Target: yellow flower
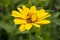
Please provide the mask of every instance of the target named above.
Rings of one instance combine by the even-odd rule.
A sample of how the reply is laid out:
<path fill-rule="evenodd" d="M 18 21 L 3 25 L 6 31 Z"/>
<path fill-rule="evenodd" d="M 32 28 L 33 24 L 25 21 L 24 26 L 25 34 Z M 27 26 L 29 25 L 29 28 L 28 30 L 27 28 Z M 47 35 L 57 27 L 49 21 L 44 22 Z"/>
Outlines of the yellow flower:
<path fill-rule="evenodd" d="M 32 28 L 32 24 L 33 25 L 38 28 L 39 28 L 41 24 L 49 24 L 50 22 L 51 21 L 45 19 L 51 15 L 47 13 L 49 12 L 47 12 L 43 9 L 37 10 L 35 6 L 32 6 L 30 9 L 23 5 L 21 10 L 21 8 L 16 8 L 19 10 L 17 11 L 13 10 L 12 12 L 12 16 L 14 16 L 16 18 L 13 20 L 16 25 L 20 25 L 19 30 L 22 32 L 26 30 L 30 30 Z"/>

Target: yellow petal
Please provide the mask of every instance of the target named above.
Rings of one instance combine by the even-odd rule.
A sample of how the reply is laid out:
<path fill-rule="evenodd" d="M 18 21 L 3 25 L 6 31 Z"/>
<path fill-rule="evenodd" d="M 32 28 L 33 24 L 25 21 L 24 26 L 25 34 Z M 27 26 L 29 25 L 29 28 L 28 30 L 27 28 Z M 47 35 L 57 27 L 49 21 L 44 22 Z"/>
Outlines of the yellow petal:
<path fill-rule="evenodd" d="M 19 28 L 19 29 L 21 32 L 25 31 L 25 25 L 21 25 Z"/>
<path fill-rule="evenodd" d="M 17 17 L 22 17 L 22 14 L 16 11 L 12 11 L 12 16 Z"/>
<path fill-rule="evenodd" d="M 29 24 L 29 23 L 25 25 L 25 29 L 28 30 L 30 30 L 32 28 L 32 24 Z"/>
<path fill-rule="evenodd" d="M 22 6 L 24 13 L 24 15 L 27 15 L 29 12 L 29 8 L 28 8 L 24 5 Z"/>
<path fill-rule="evenodd" d="M 34 6 L 33 5 L 30 9 L 30 13 L 36 13 L 36 7 Z"/>
<path fill-rule="evenodd" d="M 38 28 L 40 27 L 40 25 L 35 23 L 33 25 Z"/>
<path fill-rule="evenodd" d="M 46 12 L 45 12 L 45 10 L 42 9 L 38 11 L 37 11 L 37 16 L 38 16 L 38 18 L 43 19 L 50 16 L 51 15 Z M 49 15 L 49 16 L 48 16 Z"/>
<path fill-rule="evenodd" d="M 25 24 L 26 22 L 26 20 L 18 19 L 14 19 L 14 23 L 17 24 Z"/>
<path fill-rule="evenodd" d="M 52 16 L 50 15 L 50 14 L 43 17 L 38 19 L 38 20 L 42 20 L 46 18 Z"/>
<path fill-rule="evenodd" d="M 11 17 L 12 16 L 25 19 L 25 16 L 22 14 L 16 11 L 12 11 Z"/>
<path fill-rule="evenodd" d="M 21 8 L 17 8 L 20 13 L 23 14 L 24 14 L 24 12 Z"/>
<path fill-rule="evenodd" d="M 29 18 L 32 16 L 32 13 L 29 13 L 26 18 L 28 19 Z"/>
<path fill-rule="evenodd" d="M 48 20 L 41 20 L 34 23 L 41 24 L 49 24 L 51 22 Z"/>
<path fill-rule="evenodd" d="M 36 15 L 32 15 L 31 20 L 32 22 L 36 21 L 37 18 Z"/>

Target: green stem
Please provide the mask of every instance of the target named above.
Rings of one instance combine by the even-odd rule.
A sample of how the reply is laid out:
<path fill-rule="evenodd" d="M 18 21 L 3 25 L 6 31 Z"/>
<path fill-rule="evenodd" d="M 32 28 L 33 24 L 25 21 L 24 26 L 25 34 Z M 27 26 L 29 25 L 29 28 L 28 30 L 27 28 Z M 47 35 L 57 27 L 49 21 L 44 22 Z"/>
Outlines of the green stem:
<path fill-rule="evenodd" d="M 40 38 L 40 35 L 35 34 L 35 37 L 39 40 L 43 40 L 41 36 Z"/>
<path fill-rule="evenodd" d="M 29 40 L 32 40 L 32 36 L 30 32 L 29 33 Z"/>
<path fill-rule="evenodd" d="M 49 9 L 50 11 L 52 6 L 53 1 L 54 0 L 50 0 L 50 4 Z"/>
<path fill-rule="evenodd" d="M 43 40 L 41 36 L 40 38 L 40 29 L 36 29 L 35 36 L 38 40 Z"/>

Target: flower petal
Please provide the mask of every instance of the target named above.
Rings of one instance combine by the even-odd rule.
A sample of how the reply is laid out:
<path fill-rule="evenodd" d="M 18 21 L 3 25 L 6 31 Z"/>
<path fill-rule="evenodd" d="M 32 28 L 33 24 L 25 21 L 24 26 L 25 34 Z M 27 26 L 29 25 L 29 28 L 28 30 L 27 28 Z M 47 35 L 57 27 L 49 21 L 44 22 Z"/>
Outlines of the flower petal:
<path fill-rule="evenodd" d="M 36 7 L 34 6 L 33 5 L 30 9 L 30 13 L 36 13 Z"/>
<path fill-rule="evenodd" d="M 43 19 L 50 16 L 51 15 L 44 11 L 46 10 L 42 9 L 40 9 L 42 10 L 38 10 L 37 13 L 38 18 Z"/>
<path fill-rule="evenodd" d="M 51 16 L 52 15 L 47 15 L 41 18 L 38 18 L 38 20 L 42 20 L 46 18 Z"/>
<path fill-rule="evenodd" d="M 33 25 L 38 28 L 40 27 L 40 25 L 35 23 Z"/>
<path fill-rule="evenodd" d="M 24 12 L 21 8 L 17 8 L 20 13 L 23 14 L 24 14 Z"/>
<path fill-rule="evenodd" d="M 37 18 L 36 15 L 32 15 L 31 20 L 32 22 L 36 21 Z"/>
<path fill-rule="evenodd" d="M 26 20 L 18 19 L 14 19 L 14 23 L 17 24 L 25 24 L 26 22 Z"/>
<path fill-rule="evenodd" d="M 23 17 L 22 14 L 16 11 L 12 11 L 12 16 L 17 17 Z"/>
<path fill-rule="evenodd" d="M 21 27 L 20 25 L 19 29 L 21 32 L 25 31 L 25 25 L 21 24 Z"/>
<path fill-rule="evenodd" d="M 26 31 L 27 30 L 30 30 L 32 28 L 32 24 L 27 23 L 25 26 Z"/>
<path fill-rule="evenodd" d="M 41 20 L 34 23 L 41 24 L 48 24 L 52 21 L 46 20 Z"/>
<path fill-rule="evenodd" d="M 24 5 L 22 6 L 24 13 L 24 15 L 27 15 L 29 12 L 29 8 L 28 8 Z"/>

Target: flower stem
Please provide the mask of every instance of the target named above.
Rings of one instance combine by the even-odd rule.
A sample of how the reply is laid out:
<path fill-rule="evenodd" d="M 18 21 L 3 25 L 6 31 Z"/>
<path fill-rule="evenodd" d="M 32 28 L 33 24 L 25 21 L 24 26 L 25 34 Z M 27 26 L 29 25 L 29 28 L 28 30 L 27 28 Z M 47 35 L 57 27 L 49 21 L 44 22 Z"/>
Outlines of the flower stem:
<path fill-rule="evenodd" d="M 40 29 L 37 29 L 35 33 L 35 37 L 39 40 L 43 40 L 41 36 L 40 38 Z"/>
<path fill-rule="evenodd" d="M 32 40 L 32 36 L 30 32 L 29 33 L 29 40 Z"/>

